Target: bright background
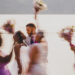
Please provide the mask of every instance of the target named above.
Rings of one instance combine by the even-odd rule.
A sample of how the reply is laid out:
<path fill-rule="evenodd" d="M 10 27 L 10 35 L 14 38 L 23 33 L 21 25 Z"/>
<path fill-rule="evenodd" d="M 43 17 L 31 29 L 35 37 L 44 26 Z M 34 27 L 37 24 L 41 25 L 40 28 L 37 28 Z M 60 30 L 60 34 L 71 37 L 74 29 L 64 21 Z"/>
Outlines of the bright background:
<path fill-rule="evenodd" d="M 61 38 L 59 37 L 58 32 L 60 32 L 61 29 L 67 26 L 74 25 L 75 25 L 75 15 L 39 15 L 38 17 L 38 21 L 41 29 L 43 29 L 46 33 L 46 38 L 48 42 L 48 48 L 49 46 L 48 51 L 48 75 L 75 75 L 74 69 L 73 66 L 75 58 L 74 59 L 74 54 L 70 49 L 69 44 Z M 26 24 L 31 22 L 35 23 L 34 16 L 32 15 L 0 15 L 0 26 L 7 22 L 7 20 L 12 20 L 12 24 L 14 21 L 15 25 L 15 31 L 20 30 L 24 32 L 26 35 L 25 26 Z M 12 67 L 10 67 L 12 71 L 13 73 Z"/>

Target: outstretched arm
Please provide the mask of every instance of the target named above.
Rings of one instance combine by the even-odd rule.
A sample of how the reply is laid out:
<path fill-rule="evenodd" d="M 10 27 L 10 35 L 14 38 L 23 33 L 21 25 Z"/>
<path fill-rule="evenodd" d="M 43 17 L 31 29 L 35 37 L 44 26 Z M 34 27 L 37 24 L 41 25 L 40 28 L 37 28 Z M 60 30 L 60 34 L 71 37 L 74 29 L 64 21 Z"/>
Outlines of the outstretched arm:
<path fill-rule="evenodd" d="M 12 50 L 10 54 L 4 57 L 0 56 L 0 63 L 6 63 L 10 62 L 12 56 L 13 50 Z"/>
<path fill-rule="evenodd" d="M 70 42 L 70 47 L 72 51 L 74 51 L 75 54 L 75 45 Z"/>

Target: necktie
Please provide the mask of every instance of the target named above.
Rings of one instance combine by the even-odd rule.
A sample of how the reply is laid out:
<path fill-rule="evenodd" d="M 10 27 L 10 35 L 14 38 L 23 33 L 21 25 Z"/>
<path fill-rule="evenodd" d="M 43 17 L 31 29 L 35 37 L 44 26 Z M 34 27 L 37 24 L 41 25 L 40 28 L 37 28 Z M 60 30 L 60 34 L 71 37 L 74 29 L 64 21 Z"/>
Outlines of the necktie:
<path fill-rule="evenodd" d="M 34 43 L 33 36 L 31 36 L 31 44 L 33 44 Z"/>

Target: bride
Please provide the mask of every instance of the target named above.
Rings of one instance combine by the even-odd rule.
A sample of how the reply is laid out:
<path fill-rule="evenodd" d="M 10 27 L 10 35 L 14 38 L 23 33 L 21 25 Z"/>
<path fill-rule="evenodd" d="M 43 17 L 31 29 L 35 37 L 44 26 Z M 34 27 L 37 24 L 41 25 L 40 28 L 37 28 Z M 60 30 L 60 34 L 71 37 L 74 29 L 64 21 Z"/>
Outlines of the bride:
<path fill-rule="evenodd" d="M 35 43 L 30 46 L 29 54 L 30 60 L 29 67 L 28 71 L 29 75 L 47 75 L 46 71 L 46 67 L 45 66 L 47 62 L 47 51 L 48 53 L 47 45 L 46 41 L 43 41 L 44 36 L 43 31 L 42 33 L 41 31 L 37 33 L 35 39 Z"/>

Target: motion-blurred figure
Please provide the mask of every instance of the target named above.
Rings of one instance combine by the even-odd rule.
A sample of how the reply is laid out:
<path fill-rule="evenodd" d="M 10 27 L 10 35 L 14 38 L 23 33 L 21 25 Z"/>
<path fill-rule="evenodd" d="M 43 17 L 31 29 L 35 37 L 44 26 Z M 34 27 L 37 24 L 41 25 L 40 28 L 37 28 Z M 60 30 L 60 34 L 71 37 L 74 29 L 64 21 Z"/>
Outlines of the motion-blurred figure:
<path fill-rule="evenodd" d="M 14 38 L 15 44 L 14 46 L 15 58 L 17 62 L 19 70 L 18 69 L 18 74 L 22 75 L 20 74 L 25 75 L 26 74 L 26 70 L 28 68 L 26 67 L 28 64 L 29 58 L 28 57 L 28 53 L 26 47 L 27 46 L 24 42 L 23 44 L 23 40 L 27 39 L 26 38 L 24 34 L 20 31 L 18 31 L 14 34 Z"/>
<path fill-rule="evenodd" d="M 26 29 L 28 36 L 27 38 L 26 36 L 26 41 L 28 45 L 30 45 L 34 43 L 35 39 L 36 32 L 36 28 L 35 24 L 31 23 L 30 23 L 26 25 Z"/>
<path fill-rule="evenodd" d="M 69 44 L 71 49 L 74 53 L 75 56 L 75 46 L 72 42 L 72 39 L 74 31 L 74 27 L 72 26 L 73 27 L 69 27 L 62 29 L 61 33 L 60 31 L 60 36 L 66 40 L 66 42 L 67 40 Z M 74 70 L 75 68 L 75 62 L 74 64 Z"/>
<path fill-rule="evenodd" d="M 75 49 L 73 44 L 72 43 L 72 39 L 74 30 L 73 25 L 72 27 L 68 27 L 61 30 L 60 35 L 60 36 L 66 40 L 66 42 L 67 40 L 70 45 L 71 49 L 72 50 L 75 52 L 75 50 L 73 49 Z"/>
<path fill-rule="evenodd" d="M 12 33 L 10 33 L 10 30 L 5 30 L 5 29 L 2 29 L 2 28 L 0 29 L 0 75 L 11 75 L 10 71 L 8 70 L 7 65 L 10 61 L 12 57 L 12 53 L 13 53 L 13 37 L 12 38 L 13 34 Z M 10 44 L 10 48 L 8 44 Z M 6 27 L 7 29 L 8 27 Z M 13 29 L 12 27 L 11 29 Z M 9 43 L 7 44 L 7 43 Z M 8 37 L 8 38 L 7 37 Z M 7 53 L 8 52 L 8 53 Z"/>
<path fill-rule="evenodd" d="M 10 51 L 12 52 L 8 55 L 4 56 L 3 56 L 1 51 L 0 53 L 0 75 L 11 75 L 10 71 L 7 69 L 6 70 L 6 66 L 10 61 L 11 60 L 13 51 Z"/>
<path fill-rule="evenodd" d="M 48 50 L 47 47 L 47 43 L 44 41 L 41 40 L 45 37 L 44 36 L 43 32 L 38 32 L 36 35 L 35 39 L 35 43 L 30 46 L 29 54 L 30 58 L 30 62 L 28 71 L 30 75 L 47 75 L 46 72 L 46 67 L 45 66 L 47 62 L 47 54 Z"/>

